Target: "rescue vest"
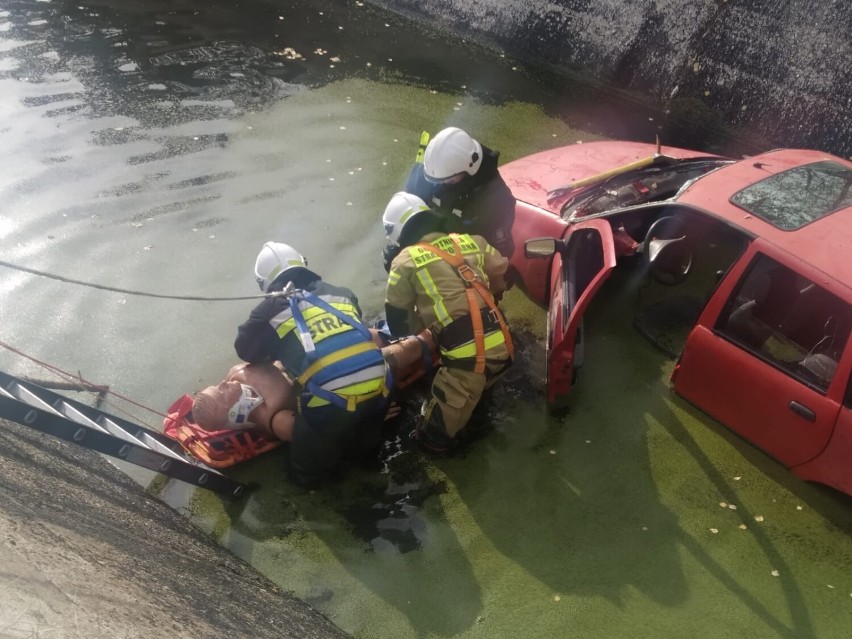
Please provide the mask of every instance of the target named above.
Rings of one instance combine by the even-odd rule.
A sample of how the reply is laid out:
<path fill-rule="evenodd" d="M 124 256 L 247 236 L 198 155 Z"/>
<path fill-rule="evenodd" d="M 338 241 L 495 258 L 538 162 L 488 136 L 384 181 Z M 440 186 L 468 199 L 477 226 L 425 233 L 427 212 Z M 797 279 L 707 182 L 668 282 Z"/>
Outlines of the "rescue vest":
<path fill-rule="evenodd" d="M 288 361 L 282 363 L 302 393 L 300 409 L 332 404 L 348 411 L 355 411 L 359 404 L 379 396 L 387 396 L 392 385 L 389 368 L 385 363 L 380 348 L 373 342 L 371 332 L 359 319 L 357 310 L 351 300 L 345 297 L 330 295 L 317 295 L 298 289 L 289 298 L 289 305 L 270 321 L 282 340 L 294 331 L 305 353 L 305 365 L 296 371 Z"/>
<path fill-rule="evenodd" d="M 442 238 L 431 244 L 423 242 L 414 246 L 448 263 L 456 272 L 464 284 L 470 312 L 464 318 L 458 318 L 446 326 L 439 337 L 439 343 L 442 347 L 442 356 L 451 360 L 461 360 L 474 358 L 473 372 L 485 373 L 486 359 L 485 354 L 487 350 L 505 342 L 510 362 L 514 359 L 514 348 L 512 338 L 501 312 L 498 308 L 491 293 L 478 273 L 465 262 L 463 255 L 481 251 L 471 236 L 452 233 L 447 236 L 452 241 L 453 253 L 447 252 L 435 245 L 441 242 Z M 415 265 L 419 268 L 431 262 L 431 257 L 412 253 Z M 481 309 L 477 299 L 477 293 L 487 306 L 487 310 Z M 461 341 L 473 343 L 457 345 L 459 333 L 463 336 Z"/>

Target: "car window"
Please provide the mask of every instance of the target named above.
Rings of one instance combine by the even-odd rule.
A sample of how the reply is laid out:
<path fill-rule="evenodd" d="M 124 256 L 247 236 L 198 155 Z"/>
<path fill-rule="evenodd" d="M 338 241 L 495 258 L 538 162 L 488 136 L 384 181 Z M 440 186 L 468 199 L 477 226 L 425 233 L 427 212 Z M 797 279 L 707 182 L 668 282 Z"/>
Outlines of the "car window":
<path fill-rule="evenodd" d="M 838 210 L 852 205 L 852 169 L 832 161 L 824 161 L 809 164 L 776 174 L 749 186 L 732 196 L 731 202 L 783 230 L 794 230 Z"/>
<path fill-rule="evenodd" d="M 852 307 L 841 299 L 776 261 L 762 254 L 757 255 L 728 301 L 715 326 L 716 332 L 810 386 L 824 392 L 828 387 L 836 371 L 838 362 L 852 327 Z"/>

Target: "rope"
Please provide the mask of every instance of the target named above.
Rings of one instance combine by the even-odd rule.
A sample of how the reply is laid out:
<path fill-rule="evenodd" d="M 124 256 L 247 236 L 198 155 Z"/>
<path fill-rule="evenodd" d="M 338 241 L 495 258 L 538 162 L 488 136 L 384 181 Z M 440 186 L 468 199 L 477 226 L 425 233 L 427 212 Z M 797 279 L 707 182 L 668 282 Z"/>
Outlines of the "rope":
<path fill-rule="evenodd" d="M 1 346 L 55 373 L 60 376 L 70 380 L 79 381 L 78 388 L 84 392 L 93 392 L 90 388 L 96 388 L 100 390 L 105 390 L 111 394 L 139 408 L 146 410 L 163 418 L 167 418 L 167 415 L 133 400 L 116 392 L 107 386 L 103 386 L 95 384 L 86 380 L 78 373 L 76 376 L 61 369 L 31 356 L 23 352 L 0 339 L 0 346 Z M 136 418 L 116 405 L 104 399 L 105 403 L 109 404 L 114 408 L 135 420 Z"/>
<path fill-rule="evenodd" d="M 237 301 L 280 296 L 285 292 L 279 292 L 249 296 L 233 297 L 218 297 L 184 296 L 151 293 L 131 290 L 86 282 L 57 275 L 0 260 L 0 265 L 17 270 L 39 276 L 45 277 L 67 283 L 79 285 L 97 289 L 126 294 L 164 299 L 170 299 L 192 301 Z"/>

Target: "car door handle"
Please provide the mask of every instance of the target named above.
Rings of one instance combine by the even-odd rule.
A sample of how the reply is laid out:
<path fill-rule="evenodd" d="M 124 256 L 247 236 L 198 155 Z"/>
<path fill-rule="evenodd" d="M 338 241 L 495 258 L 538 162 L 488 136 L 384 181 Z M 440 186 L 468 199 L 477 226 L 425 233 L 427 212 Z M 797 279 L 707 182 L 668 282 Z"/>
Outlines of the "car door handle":
<path fill-rule="evenodd" d="M 792 400 L 789 405 L 789 408 L 795 413 L 811 422 L 816 422 L 816 416 L 815 412 L 802 404 L 794 400 Z"/>

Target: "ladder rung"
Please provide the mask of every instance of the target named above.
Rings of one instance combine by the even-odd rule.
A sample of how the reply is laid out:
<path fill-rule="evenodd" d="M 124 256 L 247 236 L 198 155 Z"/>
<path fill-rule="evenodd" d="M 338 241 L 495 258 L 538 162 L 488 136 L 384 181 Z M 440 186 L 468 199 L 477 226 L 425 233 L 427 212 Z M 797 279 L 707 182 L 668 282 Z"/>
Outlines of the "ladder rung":
<path fill-rule="evenodd" d="M 244 494 L 245 486 L 184 453 L 163 434 L 111 415 L 0 371 L 0 417 L 12 420 L 41 432 L 84 446 L 90 449 L 201 487 L 234 497 Z"/>
<path fill-rule="evenodd" d="M 114 422 L 103 415 L 99 415 L 97 422 L 102 428 L 102 429 L 115 436 L 137 445 L 141 446 L 145 446 L 138 438 L 134 436 Z"/>
<path fill-rule="evenodd" d="M 143 431 L 137 434 L 143 443 L 153 450 L 169 456 L 173 457 L 182 461 L 187 461 L 187 457 L 183 456 L 157 440 Z"/>
<path fill-rule="evenodd" d="M 97 423 L 66 402 L 59 399 L 54 405 L 57 410 L 68 418 L 75 422 L 82 424 L 103 432 L 108 432 L 107 430 Z"/>
<path fill-rule="evenodd" d="M 13 383 L 8 386 L 8 390 L 12 393 L 12 396 L 34 407 L 42 409 L 57 415 L 62 415 L 59 411 L 43 400 L 28 389 L 18 384 Z"/>

